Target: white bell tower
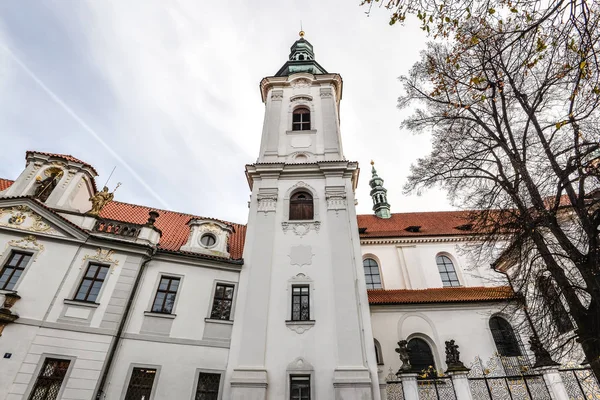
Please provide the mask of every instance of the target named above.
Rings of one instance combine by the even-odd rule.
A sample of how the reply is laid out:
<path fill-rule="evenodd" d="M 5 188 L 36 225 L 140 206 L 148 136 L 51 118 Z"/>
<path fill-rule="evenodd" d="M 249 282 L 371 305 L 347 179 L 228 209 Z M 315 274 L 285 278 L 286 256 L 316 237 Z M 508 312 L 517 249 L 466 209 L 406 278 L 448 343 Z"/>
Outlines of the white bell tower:
<path fill-rule="evenodd" d="M 241 273 L 224 395 L 223 399 L 242 400 L 309 399 L 380 400 L 379 387 L 366 288 L 364 278 L 354 199 L 359 170 L 356 162 L 346 161 L 342 151 L 339 118 L 339 104 L 342 93 L 341 75 L 328 73 L 314 59 L 313 47 L 301 34 L 291 49 L 289 60 L 273 77 L 264 78 L 261 83 L 262 99 L 266 106 L 260 153 L 257 163 L 246 166 L 246 173 L 252 192 L 244 255 L 244 266 Z"/>

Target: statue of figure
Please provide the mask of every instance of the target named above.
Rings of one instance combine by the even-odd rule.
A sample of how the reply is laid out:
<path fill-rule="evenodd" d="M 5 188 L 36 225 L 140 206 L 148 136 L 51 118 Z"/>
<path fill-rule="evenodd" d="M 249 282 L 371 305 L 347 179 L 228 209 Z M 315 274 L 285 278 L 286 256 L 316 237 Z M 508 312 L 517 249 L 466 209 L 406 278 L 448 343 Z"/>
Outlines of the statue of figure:
<path fill-rule="evenodd" d="M 46 201 L 58 183 L 59 178 L 62 173 L 58 171 L 53 171 L 48 177 L 42 180 L 40 177 L 36 178 L 35 184 L 37 185 L 34 192 L 34 198 L 35 198 L 42 202 Z"/>
<path fill-rule="evenodd" d="M 534 354 L 535 360 L 534 368 L 545 366 L 555 366 L 560 364 L 552 360 L 550 353 L 545 348 L 537 335 L 532 335 L 529 340 L 531 350 Z"/>
<path fill-rule="evenodd" d="M 87 213 L 94 216 L 98 216 L 103 207 L 109 202 L 113 200 L 114 196 L 114 191 L 111 193 L 108 192 L 108 187 L 104 186 L 102 191 L 97 192 L 96 194 L 89 199 L 92 203 L 92 209 Z"/>
<path fill-rule="evenodd" d="M 398 372 L 399 373 L 406 372 L 410 372 L 412 369 L 410 362 L 410 351 L 407 346 L 408 341 L 404 340 L 397 342 L 398 346 L 395 350 L 399 355 L 400 361 L 401 359 L 402 364 Z"/>
<path fill-rule="evenodd" d="M 470 370 L 460 361 L 460 353 L 458 350 L 459 346 L 455 344 L 455 340 L 445 341 L 446 363 L 448 367 L 447 373 L 449 371 L 466 371 Z"/>

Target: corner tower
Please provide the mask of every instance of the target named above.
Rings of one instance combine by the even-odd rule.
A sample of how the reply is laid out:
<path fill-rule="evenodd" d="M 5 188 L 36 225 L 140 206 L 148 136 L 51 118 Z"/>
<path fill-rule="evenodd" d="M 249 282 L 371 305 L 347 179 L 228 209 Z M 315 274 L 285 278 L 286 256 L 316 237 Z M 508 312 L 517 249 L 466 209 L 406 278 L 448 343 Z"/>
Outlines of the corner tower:
<path fill-rule="evenodd" d="M 380 396 L 366 288 L 362 266 L 354 194 L 359 172 L 357 163 L 346 160 L 342 151 L 339 116 L 342 82 L 340 75 L 329 73 L 314 60 L 313 46 L 302 35 L 292 46 L 289 59 L 275 75 L 263 79 L 260 86 L 265 113 L 260 152 L 257 163 L 246 166 L 246 175 L 252 192 L 244 253 L 244 265 L 240 277 L 224 396 L 231 400 L 308 399 L 380 400 Z"/>

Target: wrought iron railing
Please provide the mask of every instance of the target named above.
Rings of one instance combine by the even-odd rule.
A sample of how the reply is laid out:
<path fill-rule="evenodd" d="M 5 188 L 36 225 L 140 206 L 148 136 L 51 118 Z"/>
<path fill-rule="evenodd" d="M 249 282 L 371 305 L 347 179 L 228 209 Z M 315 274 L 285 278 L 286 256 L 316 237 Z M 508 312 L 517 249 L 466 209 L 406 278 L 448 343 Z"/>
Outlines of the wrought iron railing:
<path fill-rule="evenodd" d="M 386 400 L 406 400 L 404 395 L 402 382 L 398 378 L 390 367 L 389 373 L 386 378 Z"/>
<path fill-rule="evenodd" d="M 134 238 L 138 236 L 143 225 L 134 224 L 125 222 L 107 219 L 98 219 L 94 226 L 93 231 L 98 232 L 112 234 L 121 236 Z"/>
<path fill-rule="evenodd" d="M 419 400 L 456 400 L 456 396 L 452 379 L 446 375 L 442 377 L 428 378 L 418 378 L 417 381 Z"/>
<path fill-rule="evenodd" d="M 570 400 L 583 400 L 600 399 L 600 384 L 599 384 L 590 368 L 566 368 L 559 371 L 564 385 Z"/>

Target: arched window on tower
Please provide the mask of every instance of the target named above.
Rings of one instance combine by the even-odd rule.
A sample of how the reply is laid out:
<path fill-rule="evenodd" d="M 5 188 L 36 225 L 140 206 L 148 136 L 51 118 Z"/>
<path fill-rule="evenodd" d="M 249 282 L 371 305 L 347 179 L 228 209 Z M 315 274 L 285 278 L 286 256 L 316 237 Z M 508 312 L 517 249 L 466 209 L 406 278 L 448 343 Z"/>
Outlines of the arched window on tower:
<path fill-rule="evenodd" d="M 497 316 L 490 317 L 489 323 L 490 329 L 499 355 L 505 357 L 519 357 L 523 355 L 520 344 L 516 336 L 512 327 L 509 322 L 502 318 Z"/>
<path fill-rule="evenodd" d="M 297 107 L 293 112 L 292 131 L 298 131 L 309 130 L 311 129 L 310 116 L 310 110 L 305 107 Z"/>
<path fill-rule="evenodd" d="M 313 197 L 307 192 L 298 192 L 292 195 L 290 200 L 289 219 L 292 220 L 312 220 L 314 217 L 314 212 Z"/>
<path fill-rule="evenodd" d="M 364 274 L 365 274 L 366 288 L 369 289 L 381 289 L 382 287 L 380 273 L 378 264 L 373 258 L 367 258 L 363 260 Z"/>
<path fill-rule="evenodd" d="M 560 334 L 568 332 L 574 329 L 574 327 L 568 314 L 554 285 L 553 285 L 551 277 L 547 276 L 538 276 L 537 283 L 538 289 L 542 297 L 543 301 L 549 312 L 553 322 Z"/>
<path fill-rule="evenodd" d="M 445 255 L 438 255 L 436 258 L 436 262 L 440 276 L 442 280 L 444 287 L 452 287 L 461 286 L 457 276 L 454 265 L 450 258 Z"/>
<path fill-rule="evenodd" d="M 409 351 L 409 360 L 413 371 L 418 373 L 425 370 L 429 369 L 429 367 L 435 368 L 435 363 L 433 355 L 431 348 L 425 340 L 418 338 L 413 338 L 408 342 L 407 347 Z"/>

